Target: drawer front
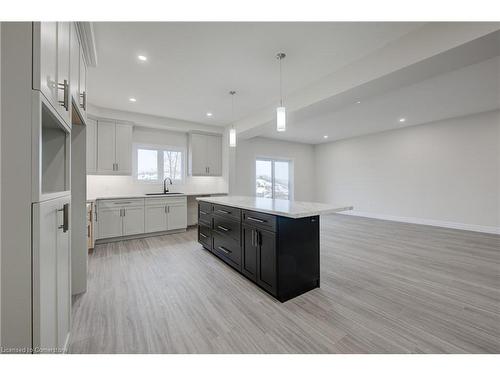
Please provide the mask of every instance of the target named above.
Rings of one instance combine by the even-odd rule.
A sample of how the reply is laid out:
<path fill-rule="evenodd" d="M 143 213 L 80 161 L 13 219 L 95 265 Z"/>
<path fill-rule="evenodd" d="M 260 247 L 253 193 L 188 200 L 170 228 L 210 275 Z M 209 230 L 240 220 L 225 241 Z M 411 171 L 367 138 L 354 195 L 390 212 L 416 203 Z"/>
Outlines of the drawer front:
<path fill-rule="evenodd" d="M 233 239 L 229 237 L 221 235 L 215 232 L 213 234 L 213 253 L 222 259 L 226 261 L 231 265 L 239 270 L 241 269 L 241 251 L 240 242 Z"/>
<path fill-rule="evenodd" d="M 209 227 L 204 225 L 198 225 L 198 240 L 202 245 L 208 249 L 212 250 L 212 238 L 211 231 Z"/>
<path fill-rule="evenodd" d="M 198 220 L 201 224 L 202 223 L 211 227 L 212 219 L 212 205 L 204 202 L 199 202 L 198 209 Z"/>
<path fill-rule="evenodd" d="M 145 205 L 148 206 L 172 205 L 181 204 L 185 204 L 187 203 L 187 199 L 184 195 L 183 197 L 163 197 L 145 198 Z"/>
<path fill-rule="evenodd" d="M 214 215 L 213 218 L 213 230 L 223 235 L 230 237 L 239 242 L 240 238 L 241 224 L 237 221 L 225 218 Z"/>
<path fill-rule="evenodd" d="M 231 218 L 231 219 L 241 221 L 241 210 L 237 208 L 220 205 L 214 204 L 213 207 L 213 212 L 214 214 L 222 217 Z"/>
<path fill-rule="evenodd" d="M 212 204 L 207 202 L 200 201 L 198 202 L 199 212 L 202 213 L 211 214 L 213 210 L 213 206 Z"/>
<path fill-rule="evenodd" d="M 257 212 L 244 210 L 242 216 L 242 222 L 249 225 L 260 228 L 275 232 L 276 228 L 277 217 L 273 215 Z"/>
<path fill-rule="evenodd" d="M 144 198 L 133 198 L 131 199 L 117 199 L 103 200 L 99 200 L 99 207 L 102 208 L 116 208 L 139 207 L 143 207 L 144 205 Z"/>

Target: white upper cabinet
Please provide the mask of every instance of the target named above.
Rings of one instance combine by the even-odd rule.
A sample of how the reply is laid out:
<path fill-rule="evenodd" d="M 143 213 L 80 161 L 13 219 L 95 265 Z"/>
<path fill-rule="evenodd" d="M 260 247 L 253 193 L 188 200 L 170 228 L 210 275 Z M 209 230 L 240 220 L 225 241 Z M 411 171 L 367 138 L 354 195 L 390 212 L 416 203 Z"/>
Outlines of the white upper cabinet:
<path fill-rule="evenodd" d="M 57 111 L 68 125 L 71 125 L 70 114 L 69 98 L 70 84 L 69 80 L 70 64 L 70 23 L 64 22 L 37 22 L 33 24 L 33 89 L 40 90 L 49 102 Z"/>
<path fill-rule="evenodd" d="M 79 108 L 83 118 L 86 119 L 87 111 L 87 89 L 86 85 L 87 81 L 87 65 L 82 52 L 80 52 L 79 76 Z"/>
<path fill-rule="evenodd" d="M 58 88 L 57 92 L 58 98 L 57 99 L 58 104 L 57 109 L 61 115 L 68 124 L 71 122 L 70 113 L 70 50 L 71 24 L 68 22 L 57 22 L 57 76 Z"/>
<path fill-rule="evenodd" d="M 116 137 L 115 144 L 115 155 L 116 171 L 125 174 L 131 174 L 132 170 L 132 164 L 131 166 L 132 156 L 132 126 L 128 124 L 122 124 L 117 122 L 115 130 Z"/>
<path fill-rule="evenodd" d="M 133 126 L 130 124 L 121 123 L 110 120 L 97 120 L 97 135 L 95 141 L 91 138 L 87 137 L 87 142 L 92 142 L 97 143 L 96 153 L 97 165 L 97 174 L 117 174 L 130 175 L 132 171 L 132 138 Z M 94 148 L 87 143 L 87 147 L 88 152 L 93 152 Z M 88 173 L 93 173 L 94 171 L 88 169 Z"/>
<path fill-rule="evenodd" d="M 198 133 L 190 133 L 189 138 L 189 174 L 193 176 L 222 176 L 222 136 L 218 134 Z"/>
<path fill-rule="evenodd" d="M 80 41 L 79 40 L 77 30 L 75 23 L 71 23 L 71 40 L 70 45 L 71 49 L 70 54 L 70 83 L 71 101 L 73 105 L 73 109 L 83 122 L 86 123 L 87 119 L 86 111 L 87 103 L 87 93 L 86 89 L 87 71 L 87 67 Z"/>
<path fill-rule="evenodd" d="M 81 51 L 80 44 L 75 23 L 71 23 L 70 60 L 70 85 L 71 99 L 73 104 L 73 108 L 78 110 L 80 97 L 79 97 L 80 63 L 80 59 Z"/>
<path fill-rule="evenodd" d="M 97 120 L 88 118 L 86 128 L 86 167 L 87 173 L 95 173 L 97 170 Z"/>
<path fill-rule="evenodd" d="M 115 122 L 113 121 L 98 120 L 97 127 L 97 164 L 99 172 L 115 172 Z"/>

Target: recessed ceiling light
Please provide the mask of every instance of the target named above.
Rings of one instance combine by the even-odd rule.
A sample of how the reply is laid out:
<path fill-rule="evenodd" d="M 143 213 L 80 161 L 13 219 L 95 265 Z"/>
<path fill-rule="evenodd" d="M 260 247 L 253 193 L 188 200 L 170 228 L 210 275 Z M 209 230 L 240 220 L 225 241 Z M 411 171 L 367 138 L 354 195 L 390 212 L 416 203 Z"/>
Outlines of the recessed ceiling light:
<path fill-rule="evenodd" d="M 137 56 L 140 61 L 147 61 L 147 57 L 143 55 L 139 55 Z"/>
<path fill-rule="evenodd" d="M 136 102 L 137 101 L 136 98 L 131 97 L 130 99 L 129 97 L 129 101 L 132 102 Z"/>
<path fill-rule="evenodd" d="M 406 120 L 406 118 L 401 118 L 400 117 L 399 122 L 405 122 Z"/>
<path fill-rule="evenodd" d="M 206 115 L 208 117 L 212 117 L 213 115 L 213 113 L 209 112 L 207 112 Z"/>
<path fill-rule="evenodd" d="M 356 104 L 361 104 L 361 101 L 357 101 Z"/>
<path fill-rule="evenodd" d="M 328 135 L 324 135 L 323 137 L 324 139 L 328 139 Z"/>

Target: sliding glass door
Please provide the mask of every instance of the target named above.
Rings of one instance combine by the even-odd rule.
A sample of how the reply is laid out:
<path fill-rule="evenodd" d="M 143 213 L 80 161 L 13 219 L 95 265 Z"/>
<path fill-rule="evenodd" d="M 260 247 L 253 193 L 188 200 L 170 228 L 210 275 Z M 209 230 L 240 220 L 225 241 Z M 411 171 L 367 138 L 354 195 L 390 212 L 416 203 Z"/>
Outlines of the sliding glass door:
<path fill-rule="evenodd" d="M 280 199 L 291 199 L 291 162 L 284 160 L 278 160 L 259 158 L 256 161 L 256 196 L 260 197 Z"/>

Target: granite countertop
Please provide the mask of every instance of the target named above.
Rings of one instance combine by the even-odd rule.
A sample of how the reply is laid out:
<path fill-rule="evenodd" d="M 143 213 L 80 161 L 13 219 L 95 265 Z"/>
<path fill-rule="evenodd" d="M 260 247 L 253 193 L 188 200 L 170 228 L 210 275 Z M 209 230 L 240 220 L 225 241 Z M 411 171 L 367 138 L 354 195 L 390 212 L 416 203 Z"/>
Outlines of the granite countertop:
<path fill-rule="evenodd" d="M 207 202 L 219 204 L 254 211 L 266 213 L 292 218 L 299 218 L 327 214 L 344 211 L 353 210 L 353 206 L 341 206 L 329 204 L 313 202 L 294 201 L 278 199 L 262 198 L 246 196 L 223 196 L 219 197 L 198 197 L 197 200 Z"/>
<path fill-rule="evenodd" d="M 171 197 L 194 196 L 212 195 L 216 195 L 227 194 L 227 192 L 181 192 L 180 194 L 164 195 L 149 195 L 137 193 L 138 194 L 118 195 L 92 196 L 87 197 L 87 202 L 92 202 L 97 200 L 116 199 L 121 199 L 144 198 L 148 198 Z"/>

